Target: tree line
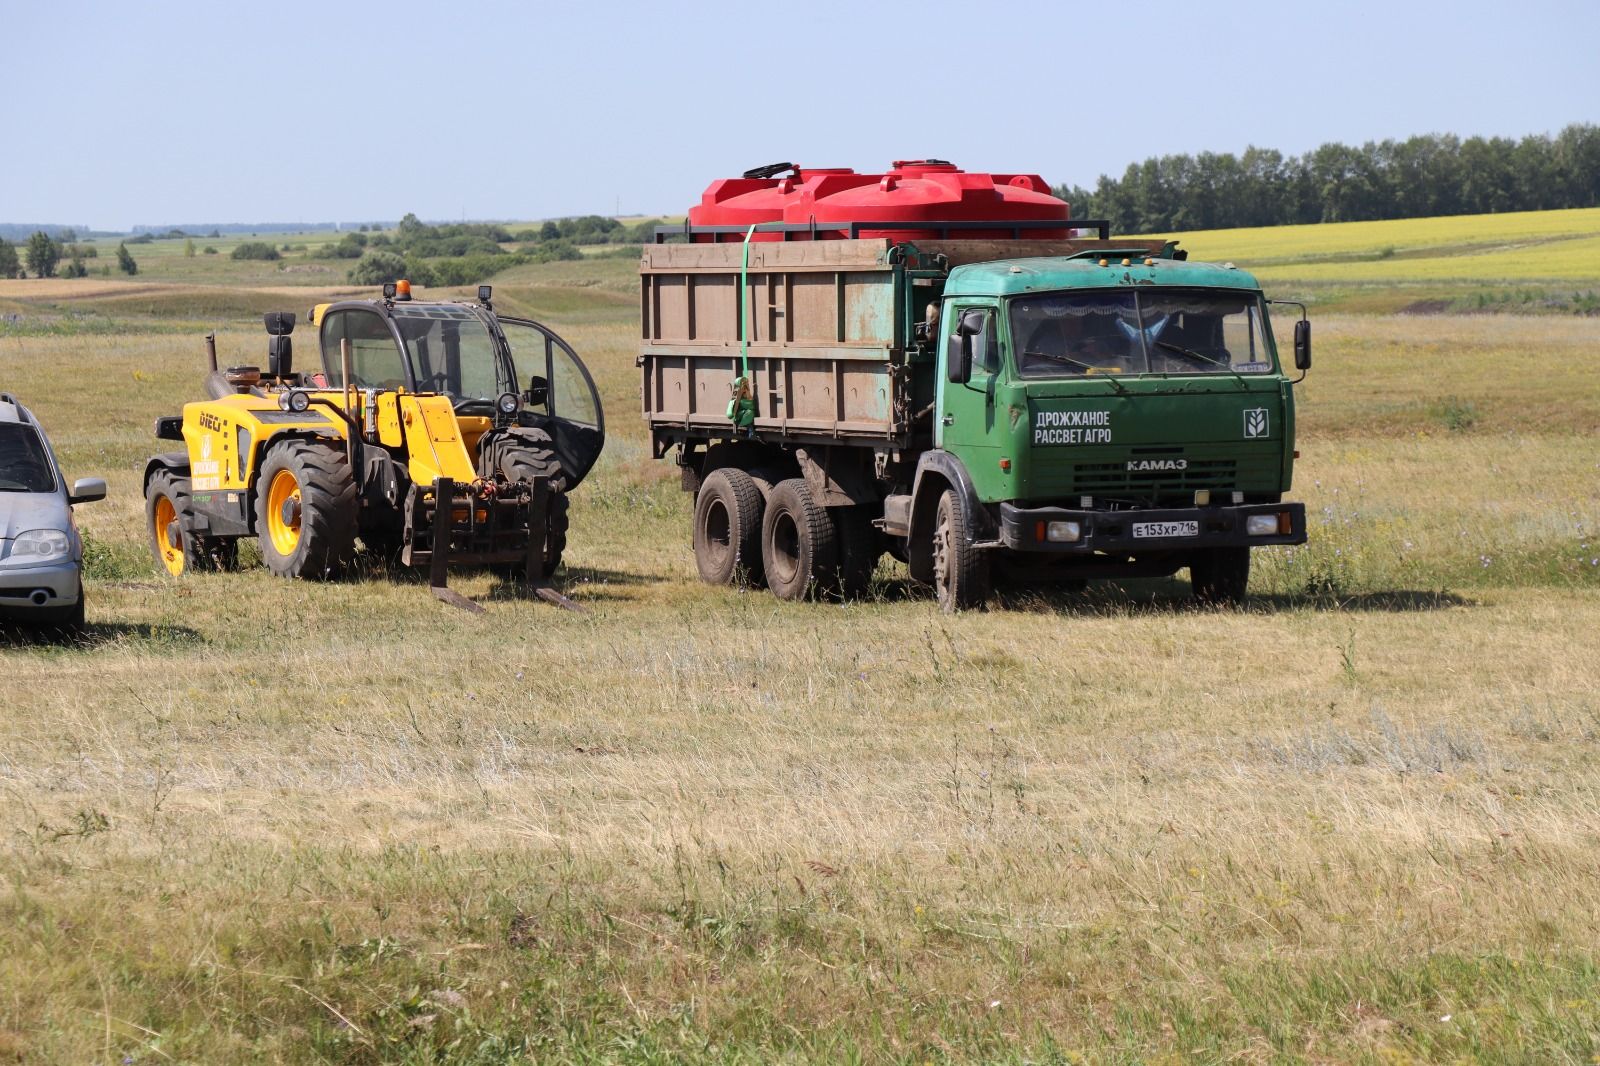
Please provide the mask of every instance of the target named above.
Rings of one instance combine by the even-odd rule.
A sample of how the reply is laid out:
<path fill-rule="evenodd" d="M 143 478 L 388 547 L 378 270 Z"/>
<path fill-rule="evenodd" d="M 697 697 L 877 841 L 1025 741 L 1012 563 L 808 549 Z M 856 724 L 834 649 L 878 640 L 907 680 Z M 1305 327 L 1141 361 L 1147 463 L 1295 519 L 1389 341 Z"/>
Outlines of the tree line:
<path fill-rule="evenodd" d="M 1129 164 L 1120 179 L 1102 174 L 1093 190 L 1063 185 L 1053 191 L 1071 204 L 1073 217 L 1110 220 L 1114 232 L 1157 232 L 1488 213 L 1600 206 L 1600 126 L 1574 123 L 1555 136 L 1539 134 L 1516 138 L 1428 134 L 1352 147 L 1333 141 L 1298 156 L 1252 146 L 1241 155 L 1209 152 L 1160 156 Z"/>

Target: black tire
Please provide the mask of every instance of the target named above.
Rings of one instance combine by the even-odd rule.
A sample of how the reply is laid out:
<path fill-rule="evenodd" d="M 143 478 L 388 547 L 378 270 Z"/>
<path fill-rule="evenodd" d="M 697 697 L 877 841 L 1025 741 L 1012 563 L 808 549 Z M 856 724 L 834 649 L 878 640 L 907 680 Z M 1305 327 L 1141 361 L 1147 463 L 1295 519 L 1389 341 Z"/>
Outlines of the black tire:
<path fill-rule="evenodd" d="M 237 569 L 237 538 L 204 536 L 193 532 L 194 520 L 189 479 L 170 470 L 162 469 L 154 473 L 146 487 L 146 527 L 153 556 L 158 567 L 175 577 L 185 573 Z M 157 512 L 164 500 L 174 514 L 165 535 L 173 540 L 164 541 L 162 530 L 157 528 Z M 169 556 L 169 547 L 177 547 L 177 557 Z"/>
<path fill-rule="evenodd" d="M 1250 566 L 1250 549 L 1246 547 L 1223 547 L 1199 550 L 1190 558 L 1191 585 L 1196 601 L 1202 604 L 1216 606 L 1240 606 L 1246 601 Z"/>
<path fill-rule="evenodd" d="M 496 468 L 507 480 L 532 482 L 535 477 L 544 476 L 550 479 L 550 491 L 547 497 L 546 536 L 543 558 L 542 578 L 550 578 L 560 565 L 566 544 L 569 526 L 568 499 L 564 493 L 566 482 L 559 460 L 551 449 L 509 438 L 499 443 L 494 452 Z M 498 568 L 503 576 L 519 577 L 526 572 L 522 563 Z"/>
<path fill-rule="evenodd" d="M 720 468 L 707 475 L 696 496 L 693 529 L 693 549 L 700 578 L 707 583 L 718 585 L 737 584 L 759 588 L 764 582 L 762 548 L 762 524 L 766 501 L 750 473 L 736 468 Z"/>
<path fill-rule="evenodd" d="M 826 510 L 815 502 L 804 478 L 792 478 L 776 484 L 768 498 L 763 518 L 761 539 L 763 568 L 768 587 L 781 600 L 798 600 L 828 588 L 834 576 L 836 552 L 833 523 Z"/>
<path fill-rule="evenodd" d="M 933 582 L 939 606 L 947 613 L 981 607 L 989 597 L 991 589 L 989 556 L 973 546 L 972 522 L 960 493 L 949 487 L 941 495 L 936 506 L 932 534 Z"/>
<path fill-rule="evenodd" d="M 264 564 L 276 576 L 310 579 L 328 579 L 341 575 L 354 556 L 358 513 L 357 493 L 344 450 L 331 444 L 293 439 L 273 446 L 264 458 L 257 481 L 256 508 L 258 537 Z M 292 477 L 298 486 L 298 507 L 293 522 L 299 532 L 291 544 L 274 538 L 273 529 L 290 523 L 281 515 L 270 515 L 272 487 L 282 473 Z"/>
<path fill-rule="evenodd" d="M 847 599 L 857 599 L 866 594 L 883 549 L 878 531 L 872 524 L 872 510 L 867 507 L 859 505 L 829 509 L 829 514 L 833 521 L 838 554 L 837 583 L 840 593 Z"/>

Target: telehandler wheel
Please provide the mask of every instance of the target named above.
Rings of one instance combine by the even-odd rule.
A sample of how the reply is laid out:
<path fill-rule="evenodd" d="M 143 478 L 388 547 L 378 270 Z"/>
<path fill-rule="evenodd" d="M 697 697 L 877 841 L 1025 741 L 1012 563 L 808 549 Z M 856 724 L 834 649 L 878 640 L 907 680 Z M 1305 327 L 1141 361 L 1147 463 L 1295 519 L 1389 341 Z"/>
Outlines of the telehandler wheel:
<path fill-rule="evenodd" d="M 1238 607 L 1246 601 L 1250 564 L 1250 549 L 1246 547 L 1223 547 L 1199 550 L 1190 559 L 1191 585 L 1196 602 L 1208 605 Z"/>
<path fill-rule="evenodd" d="M 353 556 L 359 502 L 345 453 L 337 446 L 304 440 L 293 440 L 273 446 L 263 461 L 257 483 L 257 530 L 264 564 L 277 576 L 318 579 L 337 576 Z"/>
<path fill-rule="evenodd" d="M 759 487 L 749 473 L 737 468 L 718 468 L 707 476 L 696 496 L 693 531 L 693 547 L 698 570 L 703 582 L 720 585 L 737 584 L 759 588 L 764 582 L 761 533 L 765 502 Z"/>
<path fill-rule="evenodd" d="M 779 599 L 796 600 L 829 588 L 834 579 L 837 557 L 833 523 L 826 510 L 815 502 L 804 478 L 791 478 L 776 484 L 768 498 L 762 524 L 762 561 L 768 586 Z"/>
<path fill-rule="evenodd" d="M 556 487 L 567 483 L 559 460 L 552 449 L 507 440 L 497 448 L 496 463 L 500 472 L 510 481 L 531 481 L 538 476 L 549 477 L 551 485 L 548 502 L 542 576 L 547 578 L 552 576 L 561 563 L 569 529 L 568 498 Z M 521 576 L 526 571 L 519 563 L 500 569 L 504 576 Z"/>
<path fill-rule="evenodd" d="M 199 572 L 237 569 L 237 546 L 234 538 L 205 536 L 192 532 L 190 480 L 165 469 L 153 474 L 146 490 L 146 516 L 153 556 L 157 564 L 171 576 L 179 576 L 190 571 Z"/>
<path fill-rule="evenodd" d="M 846 599 L 856 599 L 867 593 L 874 570 L 884 550 L 878 532 L 872 525 L 870 509 L 860 506 L 830 508 L 829 513 L 833 521 L 838 552 L 837 581 L 839 590 Z"/>
<path fill-rule="evenodd" d="M 932 547 L 934 587 L 939 605 L 946 613 L 981 607 L 991 592 L 989 556 L 973 546 L 972 522 L 961 497 L 953 487 L 942 492 L 936 508 Z"/>

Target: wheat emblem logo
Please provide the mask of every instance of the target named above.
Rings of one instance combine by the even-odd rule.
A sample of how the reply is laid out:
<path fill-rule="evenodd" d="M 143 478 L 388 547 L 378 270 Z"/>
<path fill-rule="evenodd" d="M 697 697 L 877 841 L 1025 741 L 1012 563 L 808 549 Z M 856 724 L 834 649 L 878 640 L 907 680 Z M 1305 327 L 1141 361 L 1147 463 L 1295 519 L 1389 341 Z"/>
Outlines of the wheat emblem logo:
<path fill-rule="evenodd" d="M 1244 435 L 1246 439 L 1267 437 L 1269 432 L 1268 410 L 1264 408 L 1256 408 L 1244 410 Z"/>

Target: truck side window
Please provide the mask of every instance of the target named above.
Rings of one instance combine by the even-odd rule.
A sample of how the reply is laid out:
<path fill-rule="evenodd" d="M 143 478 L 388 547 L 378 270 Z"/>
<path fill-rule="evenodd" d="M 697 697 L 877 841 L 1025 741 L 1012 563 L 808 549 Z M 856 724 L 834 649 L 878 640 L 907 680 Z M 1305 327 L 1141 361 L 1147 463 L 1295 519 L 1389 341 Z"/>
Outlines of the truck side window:
<path fill-rule="evenodd" d="M 343 387 L 340 343 L 347 338 L 351 342 L 353 379 L 356 387 L 375 387 L 398 388 L 407 386 L 406 375 L 399 349 L 382 317 L 370 311 L 351 309 L 330 312 L 324 320 L 321 332 L 322 356 L 331 387 Z"/>

